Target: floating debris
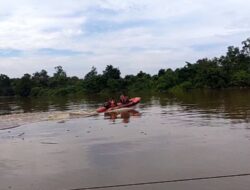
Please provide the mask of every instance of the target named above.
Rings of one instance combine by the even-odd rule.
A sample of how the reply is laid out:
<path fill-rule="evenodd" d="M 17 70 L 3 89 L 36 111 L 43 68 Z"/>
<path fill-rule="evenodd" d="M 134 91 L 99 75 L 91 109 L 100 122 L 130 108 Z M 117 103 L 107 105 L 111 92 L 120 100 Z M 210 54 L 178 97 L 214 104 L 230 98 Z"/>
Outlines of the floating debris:
<path fill-rule="evenodd" d="M 16 135 L 19 137 L 24 135 L 26 133 L 22 132 L 24 133 L 20 133 L 19 135 Z"/>
<path fill-rule="evenodd" d="M 59 143 L 51 142 L 39 142 L 42 144 L 57 144 Z"/>

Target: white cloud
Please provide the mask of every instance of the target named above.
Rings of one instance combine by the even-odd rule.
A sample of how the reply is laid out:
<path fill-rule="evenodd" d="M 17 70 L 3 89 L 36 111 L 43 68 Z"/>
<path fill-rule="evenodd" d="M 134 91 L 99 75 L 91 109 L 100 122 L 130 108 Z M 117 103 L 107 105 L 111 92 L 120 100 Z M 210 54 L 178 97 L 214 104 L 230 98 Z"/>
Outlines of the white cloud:
<path fill-rule="evenodd" d="M 185 61 L 194 61 L 200 58 L 218 56 L 225 52 L 228 45 L 238 45 L 249 36 L 250 28 L 248 21 L 250 17 L 249 13 L 250 5 L 249 0 L 222 0 L 217 2 L 206 0 L 178 0 L 174 1 L 152 0 L 79 0 L 70 1 L 66 0 L 43 1 L 36 0 L 0 1 L 0 49 L 15 49 L 24 53 L 20 56 L 0 57 L 0 73 L 5 73 L 12 76 L 19 76 L 27 72 L 32 73 L 38 70 L 46 69 L 53 73 L 53 67 L 61 64 L 70 75 L 83 76 L 92 65 L 103 70 L 108 63 L 119 67 L 123 73 L 135 73 L 142 70 L 155 74 L 160 68 L 170 67 L 175 68 L 185 65 Z M 64 56 L 57 54 L 44 56 L 36 53 L 40 48 L 71 50 L 68 52 L 81 51 L 82 55 L 75 54 Z M 91 52 L 87 55 L 83 52 Z"/>

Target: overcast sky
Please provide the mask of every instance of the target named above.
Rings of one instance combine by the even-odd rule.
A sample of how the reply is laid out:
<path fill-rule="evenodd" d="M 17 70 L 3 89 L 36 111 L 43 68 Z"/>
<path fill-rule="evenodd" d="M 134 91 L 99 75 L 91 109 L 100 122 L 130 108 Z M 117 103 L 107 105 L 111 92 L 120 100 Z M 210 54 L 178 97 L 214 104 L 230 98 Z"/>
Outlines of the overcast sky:
<path fill-rule="evenodd" d="M 250 0 L 222 0 L 218 1 L 212 0 L 17 0 L 0 0 L 0 72 L 13 77 L 19 77 L 26 73 L 32 73 L 45 69 L 52 75 L 55 66 L 61 65 L 69 75 L 76 75 L 82 77 L 95 65 L 100 73 L 106 65 L 111 64 L 120 69 L 123 74 L 135 74 L 141 70 L 153 74 L 157 73 L 160 68 L 175 68 L 184 66 L 186 61 L 193 62 L 200 58 L 218 56 L 225 53 L 229 45 L 240 46 L 242 41 L 250 36 Z"/>

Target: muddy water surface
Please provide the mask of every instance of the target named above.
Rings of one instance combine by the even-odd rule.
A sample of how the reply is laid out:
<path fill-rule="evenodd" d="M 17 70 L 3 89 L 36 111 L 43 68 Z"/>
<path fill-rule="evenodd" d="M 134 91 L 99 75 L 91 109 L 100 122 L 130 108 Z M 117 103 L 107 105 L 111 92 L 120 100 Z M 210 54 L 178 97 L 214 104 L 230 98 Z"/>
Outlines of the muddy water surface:
<path fill-rule="evenodd" d="M 144 96 L 142 102 L 135 110 L 117 115 L 107 115 L 101 114 L 96 116 L 70 119 L 60 118 L 56 120 L 48 120 L 50 114 L 55 112 L 63 114 L 72 110 L 92 110 L 100 104 L 102 98 L 96 98 L 53 100 L 8 99 L 4 98 L 0 99 L 1 109 L 0 123 L 3 127 L 0 131 L 0 189 L 12 189 L 23 190 L 44 189 L 48 190 L 71 189 L 120 184 L 126 184 L 166 180 L 250 173 L 250 90 L 231 90 L 229 91 L 204 91 L 181 94 L 177 96 L 164 95 Z M 122 187 L 112 189 L 206 189 L 241 189 L 248 190 L 250 186 L 250 176 L 240 177 L 150 185 Z M 17 124 L 16 128 L 8 128 L 6 124 L 12 125 Z"/>

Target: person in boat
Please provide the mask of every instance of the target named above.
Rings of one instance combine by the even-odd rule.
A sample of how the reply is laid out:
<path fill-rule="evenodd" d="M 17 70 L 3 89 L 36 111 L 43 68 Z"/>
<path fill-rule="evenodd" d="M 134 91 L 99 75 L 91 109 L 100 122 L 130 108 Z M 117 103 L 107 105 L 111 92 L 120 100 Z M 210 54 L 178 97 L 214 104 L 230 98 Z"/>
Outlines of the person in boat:
<path fill-rule="evenodd" d="M 103 106 L 107 109 L 112 108 L 117 106 L 117 105 L 116 101 L 112 98 L 110 99 L 106 102 L 105 102 Z"/>
<path fill-rule="evenodd" d="M 126 96 L 123 94 L 121 94 L 120 99 L 120 103 L 125 104 L 129 102 L 129 100 L 128 96 Z"/>
<path fill-rule="evenodd" d="M 116 103 L 115 99 L 112 98 L 109 102 L 110 102 L 110 107 L 112 108 L 117 106 L 117 101 Z"/>
<path fill-rule="evenodd" d="M 108 102 L 105 102 L 103 106 L 107 109 L 111 107 L 111 105 L 110 101 L 106 101 Z"/>

